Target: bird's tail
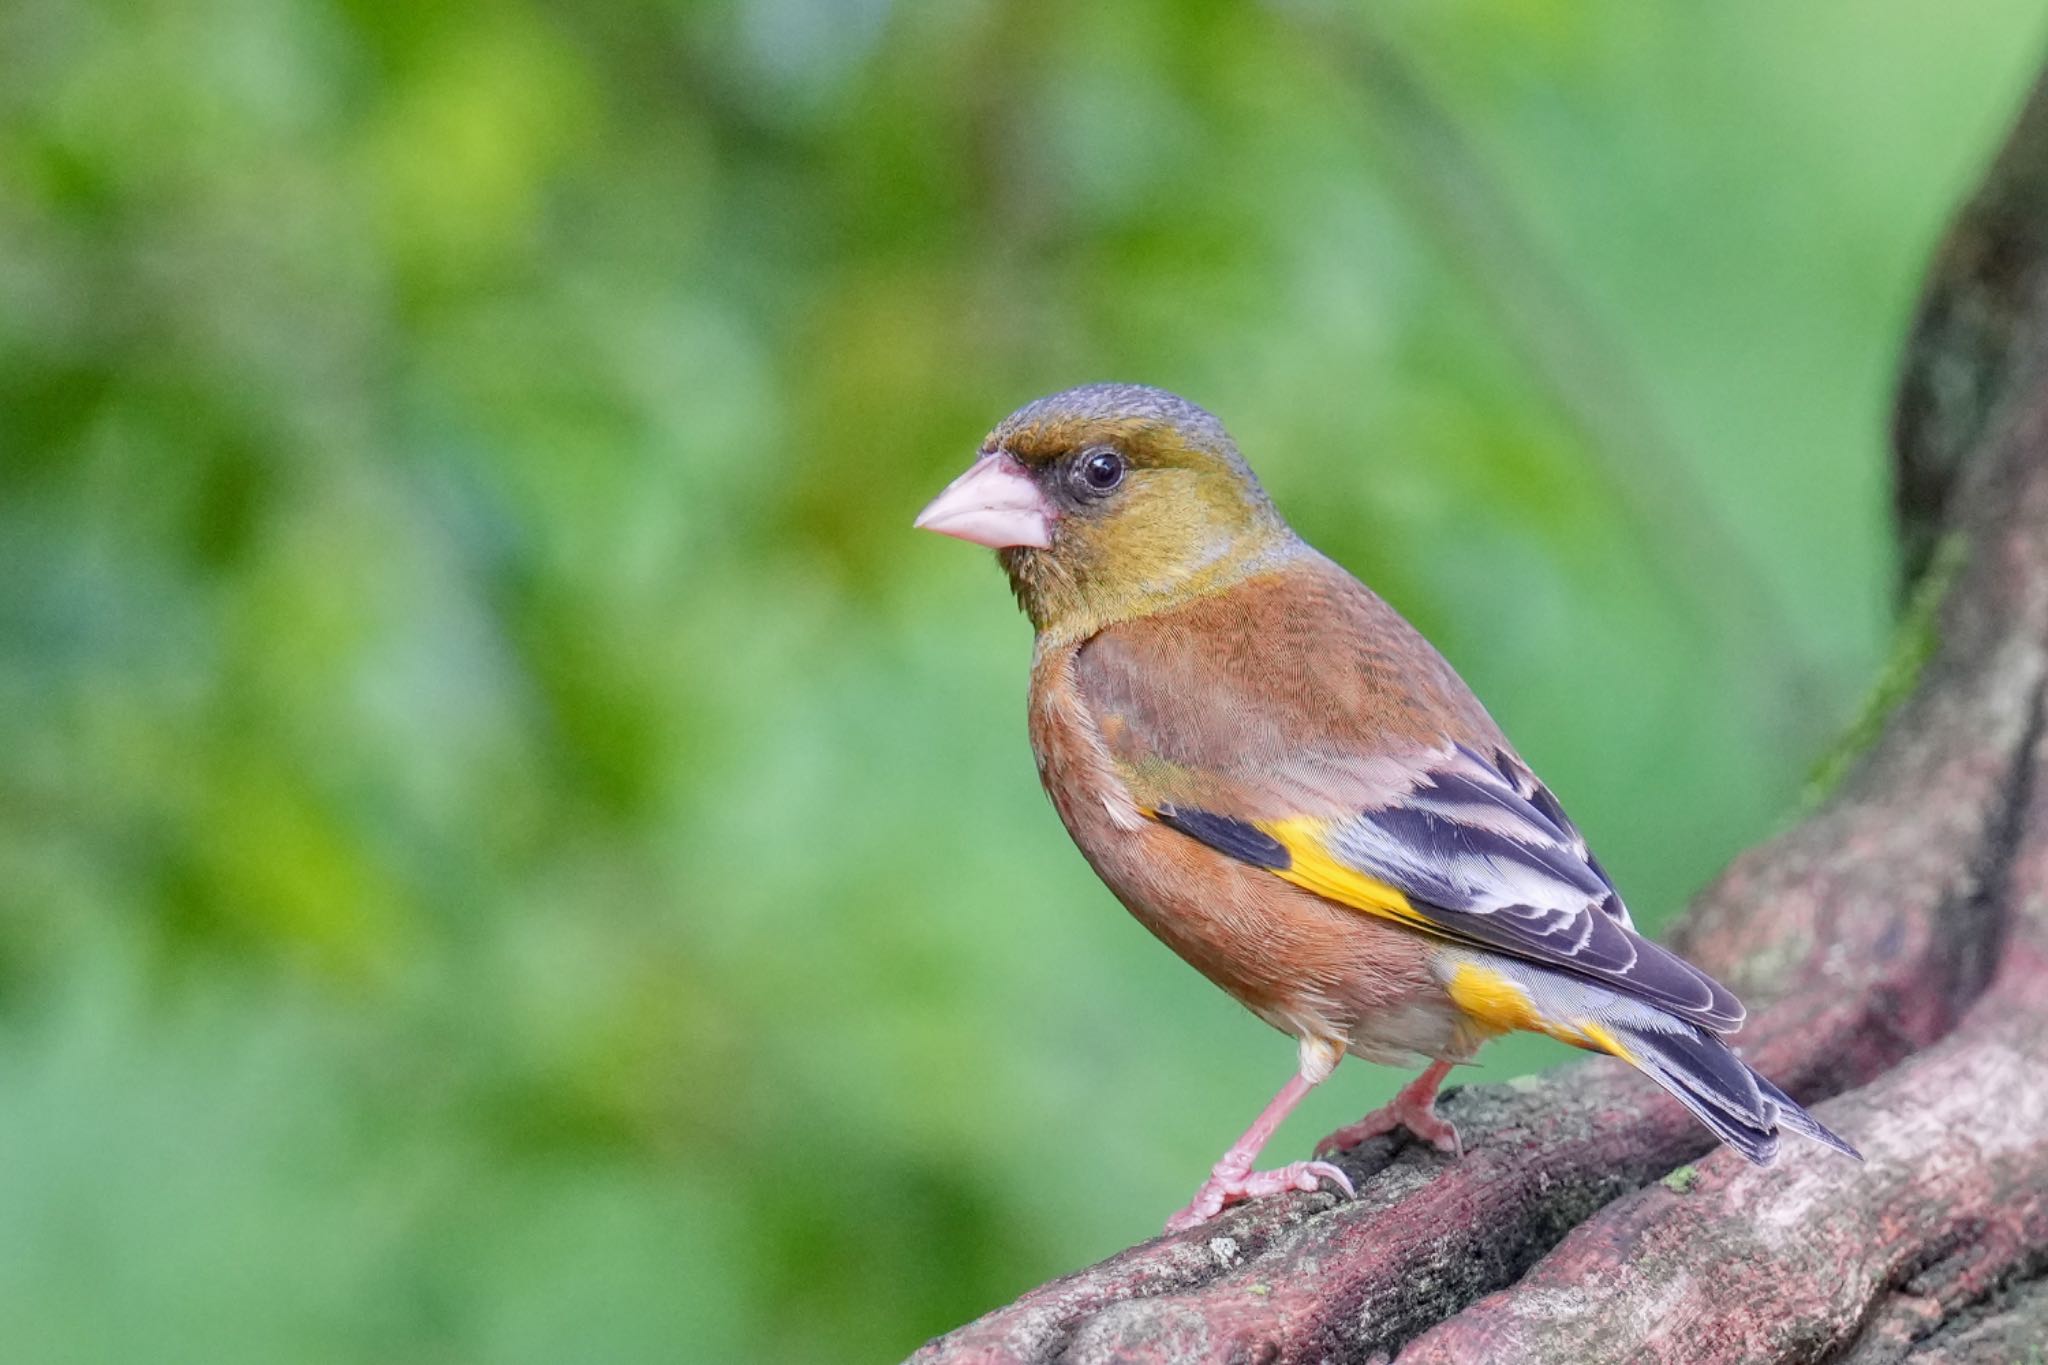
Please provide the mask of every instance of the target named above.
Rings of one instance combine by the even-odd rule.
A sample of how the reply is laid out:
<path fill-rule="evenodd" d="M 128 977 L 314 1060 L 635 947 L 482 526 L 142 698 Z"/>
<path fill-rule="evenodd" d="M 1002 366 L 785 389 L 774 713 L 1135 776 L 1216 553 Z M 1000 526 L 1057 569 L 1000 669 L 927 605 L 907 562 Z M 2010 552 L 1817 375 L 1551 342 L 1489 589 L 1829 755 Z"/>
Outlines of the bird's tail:
<path fill-rule="evenodd" d="M 1659 1017 L 1655 1023 L 1605 1021 L 1598 1040 L 1603 1049 L 1621 1057 L 1662 1085 L 1720 1138 L 1757 1165 L 1768 1165 L 1776 1158 L 1781 1130 L 1795 1132 L 1861 1161 L 1861 1154 L 1739 1057 L 1721 1038 L 1683 1021 Z"/>

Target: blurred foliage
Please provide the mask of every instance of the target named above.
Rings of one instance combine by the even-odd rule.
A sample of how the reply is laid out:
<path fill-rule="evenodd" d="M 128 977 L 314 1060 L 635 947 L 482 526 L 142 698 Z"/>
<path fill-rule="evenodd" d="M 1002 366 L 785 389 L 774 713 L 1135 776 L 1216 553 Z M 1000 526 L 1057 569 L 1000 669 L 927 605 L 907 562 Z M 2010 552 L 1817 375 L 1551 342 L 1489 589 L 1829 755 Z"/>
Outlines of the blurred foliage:
<path fill-rule="evenodd" d="M 19 1360 L 574 1361 L 880 1358 L 1154 1227 L 1292 1066 L 1292 1050 L 1144 938 L 1074 856 L 1036 790 L 1021 731 L 1028 639 L 985 555 L 907 531 L 910 516 L 1009 407 L 1097 377 L 1165 383 L 1223 415 L 1306 535 L 1373 581 L 1441 642 L 1563 794 L 1651 923 L 1779 817 L 1884 656 L 1889 583 L 1882 426 L 1893 353 L 1928 249 L 2027 78 L 2043 28 L 2033 5 L 1469 0 L 1347 6 L 841 1 L 12 0 L 0 10 L 0 1227 L 0 1317 Z M 1383 1096 L 1400 1078 L 1354 1063 L 1280 1139 L 1291 1152 Z M 1480 1075 L 1559 1060 L 1540 1046 L 1506 1049 Z"/>

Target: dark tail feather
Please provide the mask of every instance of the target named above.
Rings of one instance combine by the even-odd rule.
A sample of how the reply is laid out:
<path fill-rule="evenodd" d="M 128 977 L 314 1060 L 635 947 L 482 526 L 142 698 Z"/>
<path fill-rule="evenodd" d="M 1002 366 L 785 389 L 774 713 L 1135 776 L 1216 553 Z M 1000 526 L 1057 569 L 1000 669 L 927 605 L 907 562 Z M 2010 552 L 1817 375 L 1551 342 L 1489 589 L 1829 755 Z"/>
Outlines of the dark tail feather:
<path fill-rule="evenodd" d="M 1753 1070 L 1720 1039 L 1691 1025 L 1672 1019 L 1656 1026 L 1608 1024 L 1608 1029 L 1627 1049 L 1626 1059 L 1662 1085 L 1725 1142 L 1756 1164 L 1768 1165 L 1776 1158 L 1781 1130 L 1795 1132 L 1860 1161 L 1862 1155 L 1762 1075 Z"/>
<path fill-rule="evenodd" d="M 1812 1114 L 1789 1097 L 1766 1077 L 1752 1069 L 1750 1074 L 1764 1098 L 1774 1106 L 1778 1125 L 1825 1145 L 1860 1162 L 1864 1158 L 1856 1148 L 1817 1120 Z"/>

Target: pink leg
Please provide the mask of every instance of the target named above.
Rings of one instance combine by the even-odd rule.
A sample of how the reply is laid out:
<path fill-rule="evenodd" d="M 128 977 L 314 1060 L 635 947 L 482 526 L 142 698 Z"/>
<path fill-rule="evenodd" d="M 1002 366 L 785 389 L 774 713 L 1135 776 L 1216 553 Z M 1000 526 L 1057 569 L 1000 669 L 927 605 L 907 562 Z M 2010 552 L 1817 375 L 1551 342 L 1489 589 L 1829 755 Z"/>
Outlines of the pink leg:
<path fill-rule="evenodd" d="M 1274 1098 L 1240 1139 L 1227 1150 L 1188 1206 L 1167 1220 L 1166 1231 L 1178 1231 L 1204 1223 L 1229 1204 L 1290 1190 L 1314 1191 L 1325 1178 L 1340 1187 L 1347 1196 L 1355 1193 L 1350 1181 L 1338 1167 L 1322 1161 L 1296 1162 L 1273 1171 L 1252 1171 L 1253 1162 L 1282 1122 L 1316 1083 L 1297 1073 Z"/>
<path fill-rule="evenodd" d="M 1437 1115 L 1434 1108 L 1438 1088 L 1451 1068 L 1451 1062 L 1438 1061 L 1431 1064 L 1418 1078 L 1402 1089 L 1390 1103 L 1324 1138 L 1315 1149 L 1318 1156 L 1325 1156 L 1354 1145 L 1366 1139 L 1404 1128 L 1440 1151 L 1453 1155 L 1462 1155 L 1462 1146 L 1455 1126 Z"/>

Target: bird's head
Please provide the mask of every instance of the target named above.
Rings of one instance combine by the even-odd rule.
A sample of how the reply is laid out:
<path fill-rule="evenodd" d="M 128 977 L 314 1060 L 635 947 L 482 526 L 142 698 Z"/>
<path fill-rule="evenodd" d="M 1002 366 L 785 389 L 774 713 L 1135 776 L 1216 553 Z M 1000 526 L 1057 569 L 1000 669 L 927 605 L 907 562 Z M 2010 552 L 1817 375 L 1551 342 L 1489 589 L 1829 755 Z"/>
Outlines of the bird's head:
<path fill-rule="evenodd" d="M 977 461 L 918 515 L 916 526 L 996 549 L 1023 609 L 1041 633 L 1084 634 L 1108 622 L 1154 611 L 1237 580 L 1284 555 L 1296 542 L 1219 421 L 1206 411 L 1172 393 L 1144 386 L 1097 383 L 1044 397 L 1012 413 L 986 438 Z"/>

